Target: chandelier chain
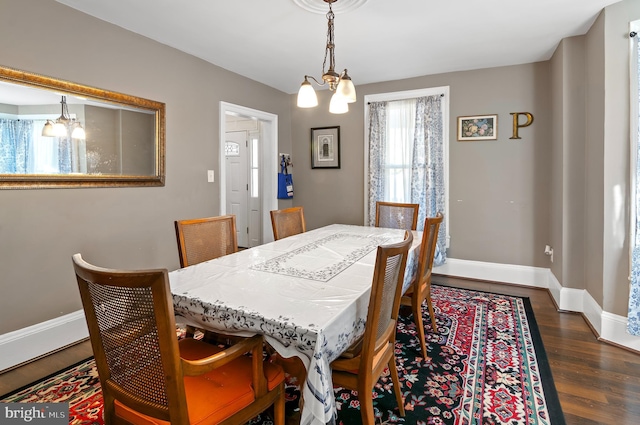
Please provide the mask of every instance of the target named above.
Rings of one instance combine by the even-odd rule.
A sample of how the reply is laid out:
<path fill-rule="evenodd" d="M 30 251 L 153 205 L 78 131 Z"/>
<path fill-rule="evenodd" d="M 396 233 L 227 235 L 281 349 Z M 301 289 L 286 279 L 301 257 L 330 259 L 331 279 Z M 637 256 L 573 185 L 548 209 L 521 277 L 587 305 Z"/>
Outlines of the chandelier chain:
<path fill-rule="evenodd" d="M 334 65 L 333 62 L 335 45 L 334 44 L 334 14 L 332 10 L 331 2 L 329 2 L 329 11 L 326 15 L 328 22 L 327 36 L 325 53 L 324 58 L 322 69 L 322 73 L 324 76 L 326 65 L 327 57 L 330 53 L 330 69 L 332 69 Z"/>

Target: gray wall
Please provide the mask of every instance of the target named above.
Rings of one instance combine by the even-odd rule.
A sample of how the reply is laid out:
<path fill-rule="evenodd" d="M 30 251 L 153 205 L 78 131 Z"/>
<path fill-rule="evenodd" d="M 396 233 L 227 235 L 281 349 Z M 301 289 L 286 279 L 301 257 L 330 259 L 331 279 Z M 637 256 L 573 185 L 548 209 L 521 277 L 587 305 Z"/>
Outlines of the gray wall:
<path fill-rule="evenodd" d="M 554 261 L 551 265 L 551 270 L 563 286 L 584 289 L 585 279 L 585 125 L 586 112 L 585 105 L 586 91 L 585 36 L 563 39 L 551 60 L 552 78 L 551 92 L 552 100 L 552 162 L 551 203 L 551 244 L 554 249 Z"/>
<path fill-rule="evenodd" d="M 550 200 L 550 231 L 549 244 L 554 248 L 554 262 L 550 263 L 552 273 L 562 281 L 564 250 L 562 234 L 564 221 L 563 212 L 563 197 L 564 193 L 563 182 L 563 145 L 564 99 L 563 87 L 565 82 L 565 47 L 567 43 L 566 39 L 561 41 L 550 62 L 551 83 L 550 87 L 551 93 L 551 113 L 552 117 L 551 128 L 551 162 L 550 183 L 551 187 Z"/>
<path fill-rule="evenodd" d="M 0 65 L 11 67 L 166 103 L 166 183 L 165 187 L 25 190 L 0 190 L 0 334 L 41 322 L 82 309 L 71 263 L 71 255 L 79 251 L 89 261 L 106 267 L 125 268 L 179 268 L 173 220 L 219 214 L 219 188 L 217 183 L 206 183 L 206 169 L 218 170 L 219 101 L 225 101 L 278 115 L 280 148 L 290 152 L 290 95 L 281 92 L 76 11 L 51 0 L 0 0 L 0 39 L 9 41 L 0 43 Z M 70 44 L 63 61 L 52 40 L 62 40 Z"/>
<path fill-rule="evenodd" d="M 362 224 L 364 207 L 364 95 L 450 85 L 450 215 L 449 220 L 451 239 L 449 256 L 460 259 L 543 267 L 549 267 L 549 259 L 544 254 L 544 246 L 549 243 L 551 118 L 549 89 L 550 81 L 549 62 L 436 75 L 369 85 L 357 85 L 357 76 L 352 76 L 357 86 L 358 102 L 350 105 L 350 113 L 342 115 L 328 114 L 328 91 L 319 92 L 319 106 L 313 109 L 299 109 L 292 103 L 292 128 L 295 194 L 294 204 L 304 206 L 309 228 L 316 228 L 336 221 L 352 224 Z M 341 170 L 310 169 L 310 127 L 341 126 Z M 456 116 L 498 114 L 498 141 L 456 142 Z M 512 140 L 512 112 L 531 112 L 535 122 L 529 127 L 520 129 L 521 140 Z"/>
<path fill-rule="evenodd" d="M 604 154 L 604 59 L 604 19 L 602 13 L 596 21 L 586 36 L 585 44 L 586 52 L 586 80 L 587 84 L 586 101 L 585 172 L 586 194 L 585 240 L 586 260 L 585 287 L 594 298 L 601 303 L 602 297 L 603 250 L 604 174 L 603 160 Z"/>
<path fill-rule="evenodd" d="M 551 238 L 556 248 L 556 261 L 551 269 L 564 287 L 586 289 L 590 296 L 606 311 L 626 317 L 628 307 L 629 233 L 630 112 L 629 107 L 629 22 L 640 18 L 640 2 L 627 0 L 608 7 L 600 15 L 586 35 L 563 40 L 551 61 L 553 127 L 551 217 Z"/>

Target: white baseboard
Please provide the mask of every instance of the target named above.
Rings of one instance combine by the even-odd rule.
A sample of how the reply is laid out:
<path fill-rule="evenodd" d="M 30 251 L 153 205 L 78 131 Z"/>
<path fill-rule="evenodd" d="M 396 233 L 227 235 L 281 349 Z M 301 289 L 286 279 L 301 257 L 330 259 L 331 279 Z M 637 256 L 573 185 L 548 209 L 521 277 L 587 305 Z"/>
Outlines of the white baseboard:
<path fill-rule="evenodd" d="M 627 317 L 621 316 L 603 311 L 602 318 L 602 329 L 601 338 L 624 347 L 640 352 L 640 337 L 631 335 L 627 331 Z"/>
<path fill-rule="evenodd" d="M 608 341 L 633 350 L 640 351 L 640 337 L 634 336 L 626 332 L 628 318 L 604 311 L 587 290 L 562 287 L 557 279 L 550 269 L 462 260 L 448 258 L 446 264 L 433 268 L 433 273 L 451 276 L 507 283 L 518 285 L 548 288 L 558 307 L 562 310 L 582 313 L 601 339 Z"/>
<path fill-rule="evenodd" d="M 462 260 L 447 258 L 446 263 L 440 266 L 434 267 L 433 273 L 459 277 L 485 280 L 546 288 L 548 288 L 548 279 L 549 269 L 533 267 L 494 263 L 489 263 L 476 261 Z"/>
<path fill-rule="evenodd" d="M 1 335 L 0 336 L 0 371 L 4 370 L 44 355 L 88 337 L 88 330 L 83 311 L 81 310 L 44 322 Z"/>
<path fill-rule="evenodd" d="M 453 259 L 448 259 L 446 264 L 434 268 L 433 272 L 437 274 L 544 288 L 549 290 L 559 308 L 563 310 L 583 313 L 586 318 L 603 339 L 640 352 L 640 338 L 626 333 L 627 318 L 604 311 L 585 289 L 563 288 L 550 269 Z M 88 332 L 83 311 L 79 310 L 64 316 L 8 333 L 0 336 L 0 371 L 4 370 L 59 349 L 88 337 Z"/>

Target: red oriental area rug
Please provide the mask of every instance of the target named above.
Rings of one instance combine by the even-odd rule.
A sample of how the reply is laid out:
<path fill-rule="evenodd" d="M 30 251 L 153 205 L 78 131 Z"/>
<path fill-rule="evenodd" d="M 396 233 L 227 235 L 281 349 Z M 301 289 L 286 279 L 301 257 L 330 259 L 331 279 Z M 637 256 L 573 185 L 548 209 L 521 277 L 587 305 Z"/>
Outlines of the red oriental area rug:
<path fill-rule="evenodd" d="M 432 332 L 427 310 L 423 308 L 429 358 L 422 359 L 412 316 L 402 318 L 398 325 L 396 356 L 405 402 L 406 417 L 402 418 L 398 414 L 390 376 L 384 373 L 373 392 L 376 423 L 381 424 L 406 424 L 417 425 L 440 424 L 463 425 L 477 424 L 534 425 L 564 425 L 565 423 L 536 322 L 528 299 L 433 285 L 432 294 L 439 333 Z M 0 402 L 70 402 L 69 424 L 102 424 L 102 399 L 99 381 L 93 359 L 89 359 L 68 369 L 0 398 Z M 357 424 L 361 421 L 357 393 L 336 387 L 337 421 L 339 425 Z M 288 410 L 294 406 L 300 394 L 295 381 L 289 381 L 287 387 Z M 272 423 L 268 416 L 251 421 L 252 425 Z"/>

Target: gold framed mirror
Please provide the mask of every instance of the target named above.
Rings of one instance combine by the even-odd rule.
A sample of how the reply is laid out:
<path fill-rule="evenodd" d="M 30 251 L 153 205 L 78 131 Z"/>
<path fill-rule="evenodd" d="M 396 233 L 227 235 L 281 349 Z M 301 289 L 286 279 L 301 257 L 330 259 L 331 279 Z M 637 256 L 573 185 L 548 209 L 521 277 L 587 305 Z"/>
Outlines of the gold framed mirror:
<path fill-rule="evenodd" d="M 165 104 L 163 103 L 0 66 L 0 189 L 20 189 L 86 187 L 150 186 L 164 186 L 165 176 Z"/>

